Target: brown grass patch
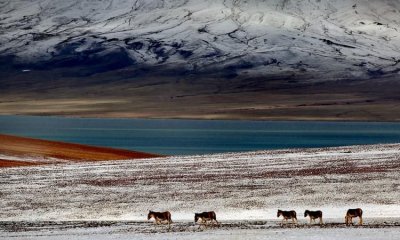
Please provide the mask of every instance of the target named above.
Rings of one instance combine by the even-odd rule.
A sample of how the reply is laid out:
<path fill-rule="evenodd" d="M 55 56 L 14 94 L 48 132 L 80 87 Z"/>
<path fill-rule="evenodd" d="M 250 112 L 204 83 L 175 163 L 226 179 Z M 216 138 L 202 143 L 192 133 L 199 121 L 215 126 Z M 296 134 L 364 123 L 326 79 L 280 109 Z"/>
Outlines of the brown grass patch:
<path fill-rule="evenodd" d="M 25 157 L 27 156 L 32 157 L 55 158 L 74 161 L 98 161 L 115 160 L 138 159 L 159 157 L 160 155 L 111 148 L 90 146 L 78 144 L 51 141 L 21 137 L 0 134 L 0 154 Z M 0 167 L 5 166 L 21 166 L 34 165 L 39 163 L 29 163 L 17 161 L 10 161 L 6 160 Z"/>
<path fill-rule="evenodd" d="M 31 166 L 40 164 L 41 163 L 29 162 L 20 161 L 8 160 L 0 159 L 0 168 L 9 167 L 14 167 L 27 166 Z"/>
<path fill-rule="evenodd" d="M 80 183 L 92 186 L 108 187 L 117 186 L 127 186 L 134 185 L 134 183 L 138 180 L 135 178 L 124 178 L 122 179 L 102 179 L 88 180 L 80 182 Z"/>
<path fill-rule="evenodd" d="M 376 166 L 355 166 L 350 164 L 349 166 L 332 167 L 314 168 L 310 169 L 310 168 L 294 170 L 274 171 L 267 171 L 260 175 L 255 177 L 256 178 L 260 177 L 263 178 L 274 178 L 279 177 L 290 178 L 294 176 L 317 176 L 335 174 L 341 175 L 348 174 L 357 174 L 376 173 L 380 173 L 387 172 L 400 169 L 400 163 L 391 163 L 393 164 L 388 164 Z"/>

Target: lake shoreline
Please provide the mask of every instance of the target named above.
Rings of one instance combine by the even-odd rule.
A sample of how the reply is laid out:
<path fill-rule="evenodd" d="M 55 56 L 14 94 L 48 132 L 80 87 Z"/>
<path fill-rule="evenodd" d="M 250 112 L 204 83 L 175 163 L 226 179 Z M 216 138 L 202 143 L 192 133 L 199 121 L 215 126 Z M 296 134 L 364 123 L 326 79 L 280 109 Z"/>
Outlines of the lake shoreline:
<path fill-rule="evenodd" d="M 3 116 L 10 117 L 10 116 L 33 117 L 50 117 L 72 119 L 99 119 L 132 120 L 173 120 L 196 121 L 221 121 L 244 122 L 318 122 L 325 123 L 323 122 L 354 123 L 400 123 L 400 119 L 398 120 L 390 120 L 368 119 L 348 119 L 326 118 L 317 118 L 319 117 L 311 118 L 267 118 L 263 119 L 257 118 L 221 118 L 181 117 L 128 117 L 120 116 L 114 117 L 105 115 L 103 116 L 94 116 L 82 114 L 83 115 L 73 115 L 51 114 L 4 114 L 0 113 L 0 117 Z"/>
<path fill-rule="evenodd" d="M 6 167 L 32 166 L 36 165 L 60 163 L 73 162 L 96 161 L 123 160 L 130 159 L 151 158 L 160 157 L 160 155 L 147 153 L 130 151 L 126 150 L 102 147 L 91 146 L 79 144 L 45 140 L 1 134 L 0 135 L 0 168 Z"/>

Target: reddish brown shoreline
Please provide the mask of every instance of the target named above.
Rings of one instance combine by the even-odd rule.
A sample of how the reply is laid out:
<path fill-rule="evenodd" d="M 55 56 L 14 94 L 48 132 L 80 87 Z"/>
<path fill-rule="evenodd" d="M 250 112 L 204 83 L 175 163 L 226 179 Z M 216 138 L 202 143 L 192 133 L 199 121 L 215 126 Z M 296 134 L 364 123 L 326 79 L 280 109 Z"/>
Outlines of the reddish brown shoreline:
<path fill-rule="evenodd" d="M 30 166 L 39 165 L 40 163 L 29 162 L 21 161 L 8 160 L 0 159 L 0 168 L 9 167 L 13 167 L 26 166 Z"/>
<path fill-rule="evenodd" d="M 97 161 L 118 160 L 135 159 L 161 157 L 160 155 L 112 148 L 91 146 L 78 144 L 52 141 L 15 136 L 0 134 L 0 154 L 13 156 L 24 157 L 56 158 L 65 160 L 76 161 Z M 0 159 L 0 167 L 6 167 L 25 166 L 43 164 L 39 162 L 19 161 L 4 159 Z"/>

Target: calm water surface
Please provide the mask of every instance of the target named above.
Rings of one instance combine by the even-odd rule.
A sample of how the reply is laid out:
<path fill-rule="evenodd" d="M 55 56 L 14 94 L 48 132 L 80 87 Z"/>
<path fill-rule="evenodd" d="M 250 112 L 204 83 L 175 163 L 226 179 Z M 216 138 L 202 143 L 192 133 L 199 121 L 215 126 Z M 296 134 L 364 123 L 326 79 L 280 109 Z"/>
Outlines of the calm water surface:
<path fill-rule="evenodd" d="M 267 149 L 304 148 L 383 143 L 400 143 L 400 123 L 352 122 L 282 121 L 266 121 L 262 122 L 256 121 L 218 121 L 196 120 L 154 120 L 132 119 L 98 119 L 76 118 L 48 117 L 16 116 L 0 116 L 0 133 L 52 140 L 119 148 L 171 155 L 181 155 L 260 150 Z"/>

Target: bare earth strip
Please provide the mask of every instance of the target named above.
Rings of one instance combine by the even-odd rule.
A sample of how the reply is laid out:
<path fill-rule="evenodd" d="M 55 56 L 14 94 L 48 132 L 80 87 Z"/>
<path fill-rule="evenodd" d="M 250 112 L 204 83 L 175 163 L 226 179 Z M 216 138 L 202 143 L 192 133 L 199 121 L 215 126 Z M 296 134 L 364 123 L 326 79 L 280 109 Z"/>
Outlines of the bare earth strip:
<path fill-rule="evenodd" d="M 68 143 L 43 140 L 21 137 L 0 134 L 0 167 L 9 167 L 35 165 L 39 164 L 64 162 L 73 161 L 91 161 L 114 160 L 132 159 L 143 158 L 157 157 L 158 155 L 111 148 L 99 147 Z"/>

